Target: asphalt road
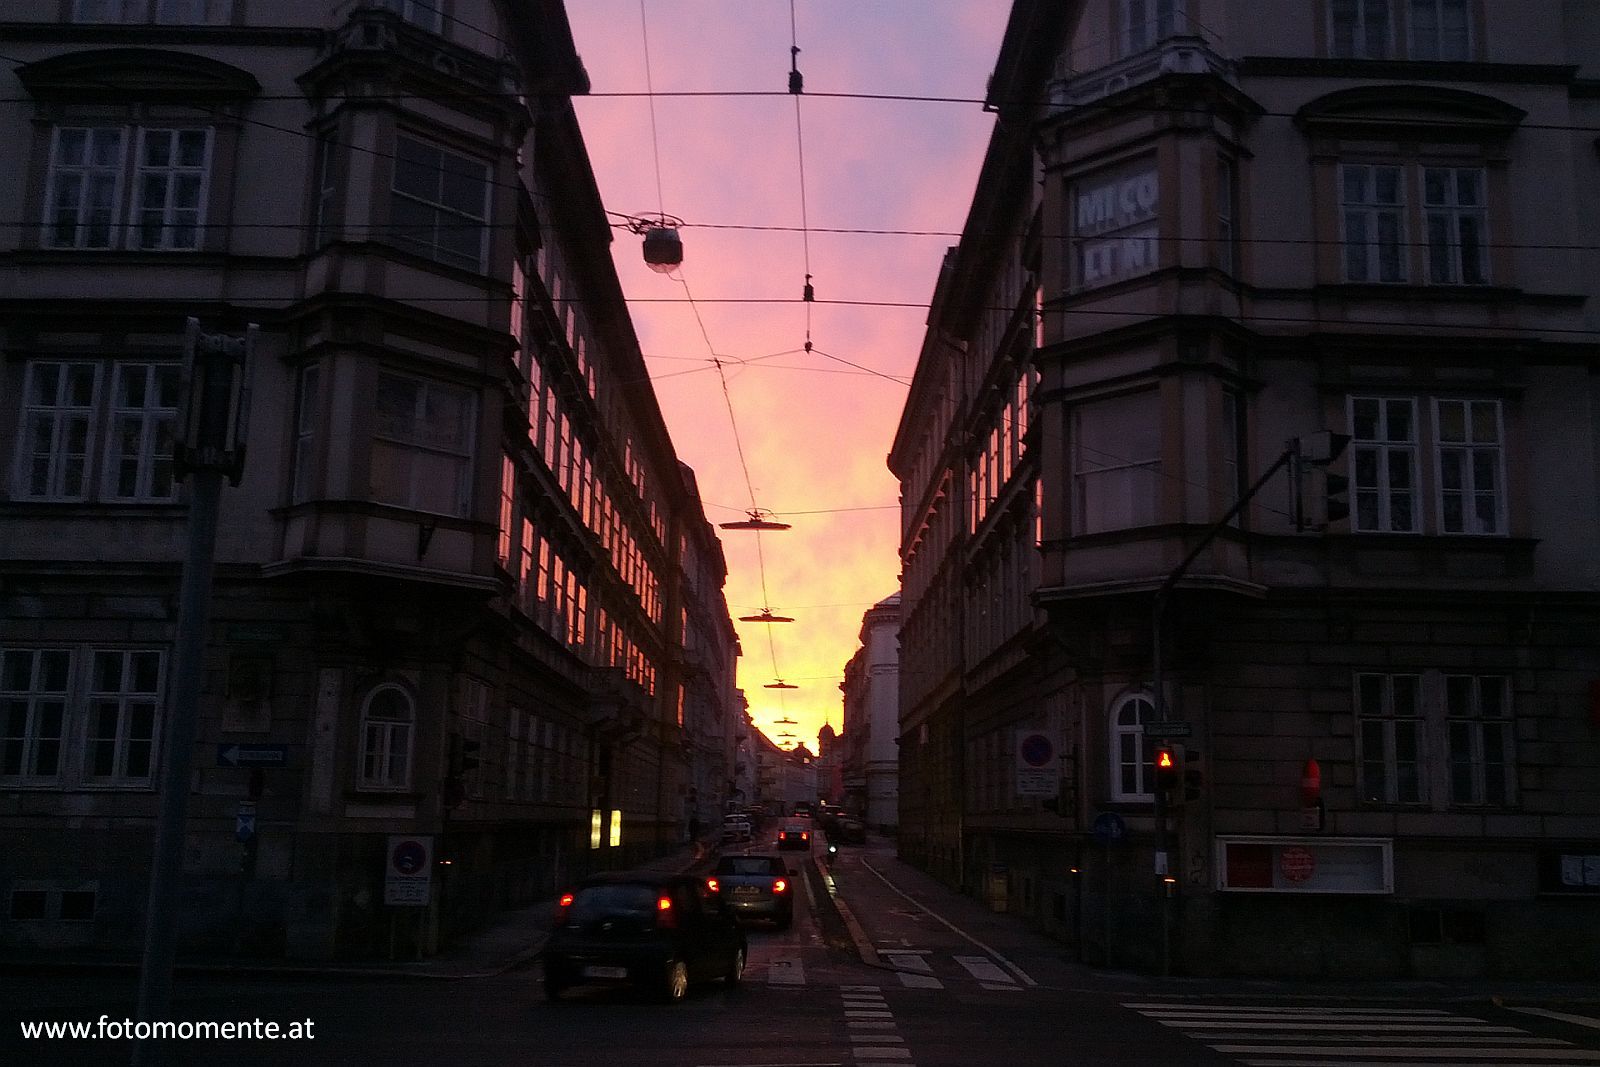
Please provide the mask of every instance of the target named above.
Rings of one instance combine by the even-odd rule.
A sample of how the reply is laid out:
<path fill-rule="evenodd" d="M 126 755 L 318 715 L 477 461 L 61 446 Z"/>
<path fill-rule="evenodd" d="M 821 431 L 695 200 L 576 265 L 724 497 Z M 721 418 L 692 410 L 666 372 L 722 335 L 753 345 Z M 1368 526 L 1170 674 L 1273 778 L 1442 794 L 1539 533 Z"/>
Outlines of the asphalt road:
<path fill-rule="evenodd" d="M 311 1039 L 170 1042 L 162 1050 L 173 1064 L 339 1064 L 576 1067 L 604 1064 L 674 1067 L 801 1067 L 1142 1064 L 1163 1065 L 1456 1064 L 1600 1064 L 1600 1029 L 1446 997 L 1310 993 L 1282 983 L 1230 989 L 1097 974 L 1068 961 L 1054 945 L 998 920 L 986 924 L 980 908 L 906 872 L 883 846 L 845 852 L 829 872 L 876 956 L 877 966 L 859 960 L 851 934 L 817 898 L 830 891 L 826 879 L 807 879 L 791 930 L 751 929 L 749 966 L 741 986 L 706 985 L 675 1006 L 624 990 L 580 988 L 554 1004 L 545 1000 L 536 963 L 492 978 L 455 981 L 233 978 L 178 981 L 174 1014 L 185 1020 L 313 1022 Z M 22 1040 L 20 1022 L 121 1020 L 132 1013 L 136 985 L 131 977 L 98 975 L 0 976 L 0 1064 L 114 1064 L 129 1061 L 126 1040 Z"/>

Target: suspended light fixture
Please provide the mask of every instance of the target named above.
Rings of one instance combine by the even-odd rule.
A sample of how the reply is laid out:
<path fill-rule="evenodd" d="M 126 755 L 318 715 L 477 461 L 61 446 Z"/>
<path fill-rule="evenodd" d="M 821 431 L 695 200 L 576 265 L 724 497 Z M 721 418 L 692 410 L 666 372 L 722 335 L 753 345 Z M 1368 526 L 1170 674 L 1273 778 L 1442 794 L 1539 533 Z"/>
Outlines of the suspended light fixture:
<path fill-rule="evenodd" d="M 795 618 L 773 614 L 770 608 L 763 608 L 759 614 L 743 616 L 738 621 L 758 623 L 793 623 Z"/>
<path fill-rule="evenodd" d="M 674 216 L 659 213 L 651 215 L 628 216 L 625 224 L 629 230 L 643 237 L 643 258 L 651 270 L 667 275 L 681 266 L 684 257 L 682 240 L 678 230 L 683 226 L 682 220 Z"/>
<path fill-rule="evenodd" d="M 781 690 L 794 690 L 800 688 L 796 685 L 785 682 L 782 678 L 778 678 L 773 682 L 764 684 L 763 688 Z"/>
<path fill-rule="evenodd" d="M 775 720 L 775 725 L 795 725 L 797 721 L 789 718 L 782 718 L 784 719 Z"/>
<path fill-rule="evenodd" d="M 792 528 L 790 524 L 779 522 L 770 518 L 772 512 L 757 508 L 747 510 L 748 519 L 719 523 L 720 528 L 730 530 L 766 530 L 770 531 L 785 530 Z"/>

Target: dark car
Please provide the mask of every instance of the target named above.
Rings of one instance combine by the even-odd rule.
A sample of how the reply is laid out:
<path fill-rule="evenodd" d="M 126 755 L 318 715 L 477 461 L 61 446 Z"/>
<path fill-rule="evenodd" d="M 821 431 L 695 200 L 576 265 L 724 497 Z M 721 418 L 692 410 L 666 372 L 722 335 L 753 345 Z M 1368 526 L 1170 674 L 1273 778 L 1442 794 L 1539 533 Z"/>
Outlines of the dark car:
<path fill-rule="evenodd" d="M 811 849 L 810 841 L 811 829 L 809 822 L 797 822 L 791 821 L 783 824 L 779 829 L 777 841 L 779 849 Z"/>
<path fill-rule="evenodd" d="M 837 836 L 840 841 L 851 844 L 864 844 L 866 839 L 865 827 L 863 822 L 858 818 L 846 815 L 839 820 Z"/>
<path fill-rule="evenodd" d="M 700 880 L 689 877 L 643 873 L 595 875 L 561 898 L 555 928 L 543 952 L 546 996 L 556 1000 L 568 987 L 590 983 L 627 983 L 652 991 L 671 1002 L 683 999 L 690 983 L 720 979 L 733 986 L 741 979 L 747 955 L 746 937 L 729 912 L 702 891 Z"/>
<path fill-rule="evenodd" d="M 794 911 L 795 877 L 780 857 L 761 855 L 728 855 L 721 857 L 705 884 L 708 894 L 722 901 L 724 907 L 737 919 L 770 919 L 782 930 L 792 925 Z"/>

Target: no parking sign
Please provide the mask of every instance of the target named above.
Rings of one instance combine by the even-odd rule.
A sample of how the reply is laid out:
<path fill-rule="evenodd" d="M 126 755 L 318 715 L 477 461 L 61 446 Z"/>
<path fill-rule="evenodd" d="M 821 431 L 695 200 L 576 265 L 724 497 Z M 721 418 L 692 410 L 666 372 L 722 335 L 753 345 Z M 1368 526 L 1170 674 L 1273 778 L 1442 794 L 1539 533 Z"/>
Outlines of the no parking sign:
<path fill-rule="evenodd" d="M 1055 740 L 1043 730 L 1019 730 L 1016 736 L 1016 792 L 1019 797 L 1055 797 L 1059 795 L 1059 770 Z"/>
<path fill-rule="evenodd" d="M 430 902 L 432 865 L 432 837 L 424 835 L 391 835 L 388 840 L 384 901 L 386 905 L 411 906 L 426 906 Z"/>

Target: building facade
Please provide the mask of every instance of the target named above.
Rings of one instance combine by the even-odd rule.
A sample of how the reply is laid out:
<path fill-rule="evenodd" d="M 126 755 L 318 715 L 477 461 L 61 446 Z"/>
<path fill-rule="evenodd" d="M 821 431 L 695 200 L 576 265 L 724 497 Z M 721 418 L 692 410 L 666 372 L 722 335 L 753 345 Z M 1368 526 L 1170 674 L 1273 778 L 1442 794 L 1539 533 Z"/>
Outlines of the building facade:
<path fill-rule="evenodd" d="M 869 825 L 891 833 L 899 822 L 898 778 L 899 774 L 899 594 L 891 594 L 864 613 L 859 639 L 862 644 L 846 665 L 841 689 L 844 697 L 844 753 L 843 776 L 847 807 Z"/>
<path fill-rule="evenodd" d="M 1261 5 L 1231 0 L 1049 4 L 1018 0 L 989 90 L 998 121 L 963 236 L 941 270 L 919 366 L 889 462 L 903 485 L 902 853 L 972 892 L 1006 879 L 1005 905 L 1076 945 L 1083 959 L 1153 970 L 1314 975 L 1589 975 L 1600 967 L 1599 591 L 1593 561 L 1600 537 L 1600 311 L 1595 304 L 1599 12 L 1592 5 L 1422 0 Z M 1023 789 L 1022 733 L 1048 736 L 1060 778 L 1047 790 Z M 1180 782 L 1158 787 L 1152 755 L 1164 741 L 1177 747 Z"/>
<path fill-rule="evenodd" d="M 17 0 L 3 15 L 6 144 L 0 179 L 15 208 L 0 230 L 0 464 L 5 472 L 0 568 L 0 841 L 0 939 L 10 946 L 136 946 L 141 935 L 163 734 L 175 713 L 199 715 L 183 892 L 184 942 L 213 949 L 314 956 L 425 952 L 499 907 L 537 898 L 589 869 L 627 863 L 677 842 L 705 761 L 731 732 L 733 636 L 720 600 L 721 559 L 658 411 L 610 257 L 610 233 L 569 98 L 588 89 L 561 3 L 456 0 L 448 10 L 396 0 L 171 3 Z M 166 701 L 189 495 L 170 464 L 186 318 L 225 333 L 260 324 L 250 374 L 248 455 L 238 487 L 224 491 L 200 706 L 178 710 Z M 431 846 L 433 878 L 424 903 L 387 904 L 386 869 L 397 837 Z"/>

